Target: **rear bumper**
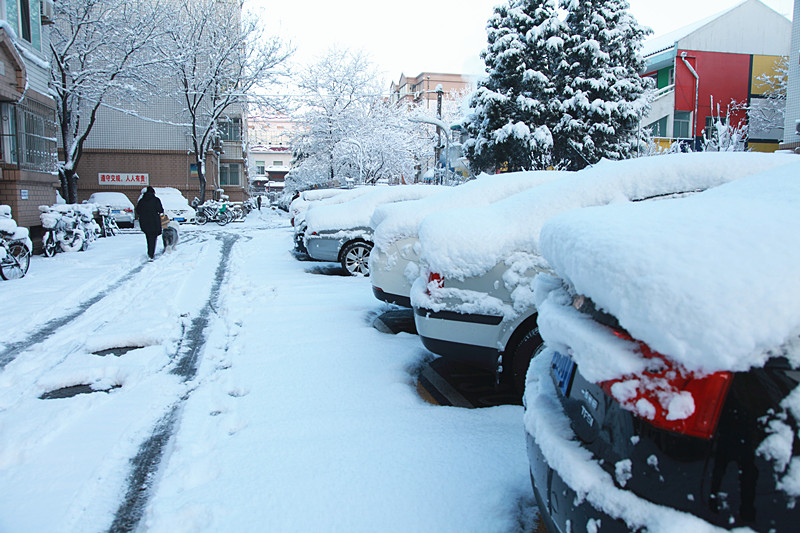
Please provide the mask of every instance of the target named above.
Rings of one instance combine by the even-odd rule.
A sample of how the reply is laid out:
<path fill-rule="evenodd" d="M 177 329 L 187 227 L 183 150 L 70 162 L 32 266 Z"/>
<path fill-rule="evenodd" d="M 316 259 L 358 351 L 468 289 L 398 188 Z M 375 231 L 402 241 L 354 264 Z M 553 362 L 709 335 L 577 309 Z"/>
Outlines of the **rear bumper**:
<path fill-rule="evenodd" d="M 306 246 L 308 255 L 312 258 L 319 261 L 326 261 L 337 262 L 339 259 L 339 253 L 343 242 L 339 239 L 334 239 L 315 236 L 306 238 Z"/>
<path fill-rule="evenodd" d="M 470 314 L 463 314 L 447 311 L 436 312 L 429 309 L 414 307 L 414 318 L 418 334 L 427 349 L 438 355 L 493 372 L 497 370 L 499 353 L 497 342 L 501 329 L 502 317 L 497 316 Z"/>
<path fill-rule="evenodd" d="M 380 288 L 373 285 L 372 288 L 374 296 L 378 299 L 385 302 L 408 308 L 412 308 L 409 296 L 404 296 L 390 293 L 385 291 Z"/>
<path fill-rule="evenodd" d="M 576 492 L 565 483 L 557 472 L 548 466 L 535 440 L 530 434 L 526 432 L 526 438 L 532 483 L 540 515 L 550 533 L 587 533 L 587 524 L 593 519 L 598 525 L 602 524 L 603 533 L 622 533 L 630 531 L 623 521 L 611 517 L 599 511 L 593 507 L 583 498 L 579 498 Z"/>

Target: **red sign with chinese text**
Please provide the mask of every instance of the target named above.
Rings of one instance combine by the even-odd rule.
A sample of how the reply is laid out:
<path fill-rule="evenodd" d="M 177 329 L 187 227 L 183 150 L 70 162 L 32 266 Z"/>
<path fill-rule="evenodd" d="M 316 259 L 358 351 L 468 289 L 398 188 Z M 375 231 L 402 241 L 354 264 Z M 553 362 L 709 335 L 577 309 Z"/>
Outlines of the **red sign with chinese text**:
<path fill-rule="evenodd" d="M 149 185 L 149 174 L 145 173 L 98 173 L 99 185 L 113 185 L 124 186 L 128 185 L 139 186 L 145 186 Z"/>

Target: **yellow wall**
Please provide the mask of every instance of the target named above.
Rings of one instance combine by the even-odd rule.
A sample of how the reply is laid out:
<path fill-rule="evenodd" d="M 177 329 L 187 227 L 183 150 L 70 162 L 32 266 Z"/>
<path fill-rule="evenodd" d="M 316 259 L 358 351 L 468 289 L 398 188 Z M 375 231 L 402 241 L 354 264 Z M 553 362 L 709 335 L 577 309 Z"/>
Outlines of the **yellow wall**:
<path fill-rule="evenodd" d="M 752 55 L 752 72 L 750 93 L 754 95 L 762 95 L 768 90 L 768 86 L 761 82 L 758 78 L 764 74 L 771 75 L 777 74 L 778 68 L 782 62 L 788 61 L 785 56 L 774 56 Z"/>
<path fill-rule="evenodd" d="M 748 142 L 747 147 L 749 151 L 770 153 L 775 152 L 779 147 L 779 142 L 769 143 L 754 143 Z"/>

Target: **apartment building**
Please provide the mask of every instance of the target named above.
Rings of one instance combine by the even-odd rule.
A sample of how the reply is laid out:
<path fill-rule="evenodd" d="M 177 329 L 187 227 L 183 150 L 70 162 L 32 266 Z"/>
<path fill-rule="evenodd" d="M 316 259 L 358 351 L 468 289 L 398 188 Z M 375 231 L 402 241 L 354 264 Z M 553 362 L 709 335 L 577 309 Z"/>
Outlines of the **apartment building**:
<path fill-rule="evenodd" d="M 295 120 L 285 115 L 267 114 L 255 114 L 249 117 L 248 126 L 248 177 L 251 194 L 267 194 L 271 199 L 275 199 L 283 192 L 286 175 L 291 168 L 293 159 L 292 140 L 297 131 L 297 124 Z"/>
<path fill-rule="evenodd" d="M 800 0 L 795 0 L 793 7 L 793 16 L 790 51 L 788 63 L 789 69 L 788 76 L 787 99 L 784 132 L 781 149 L 790 149 L 800 153 L 800 19 Z"/>
<path fill-rule="evenodd" d="M 453 91 L 461 91 L 468 90 L 470 86 L 475 84 L 467 77 L 460 74 L 428 72 L 423 72 L 415 77 L 408 77 L 402 73 L 398 82 L 392 82 L 390 86 L 390 98 L 393 103 L 398 103 L 402 101 L 423 105 L 426 109 L 436 110 L 437 102 L 437 87 L 441 86 L 444 96 Z"/>
<path fill-rule="evenodd" d="M 31 228 L 34 237 L 41 228 L 38 205 L 56 203 L 59 182 L 56 172 L 57 155 L 56 134 L 56 108 L 54 100 L 48 95 L 49 70 L 48 57 L 49 47 L 49 26 L 52 22 L 53 0 L 0 0 L 0 127 L 0 204 L 11 205 L 12 214 L 18 225 Z"/>
<path fill-rule="evenodd" d="M 678 140 L 695 148 L 701 145 L 704 132 L 719 115 L 726 117 L 730 105 L 730 123 L 734 125 L 750 121 L 745 108 L 732 104 L 744 104 L 755 112 L 766 103 L 767 88 L 760 80 L 761 76 L 775 74 L 780 64 L 789 54 L 791 21 L 758 0 L 748 0 L 729 9 L 665 35 L 648 40 L 643 51 L 646 62 L 645 75 L 654 78 L 657 88 L 650 112 L 641 122 L 664 147 Z M 749 130 L 748 149 L 756 151 L 775 151 L 783 137 L 783 124 Z"/>

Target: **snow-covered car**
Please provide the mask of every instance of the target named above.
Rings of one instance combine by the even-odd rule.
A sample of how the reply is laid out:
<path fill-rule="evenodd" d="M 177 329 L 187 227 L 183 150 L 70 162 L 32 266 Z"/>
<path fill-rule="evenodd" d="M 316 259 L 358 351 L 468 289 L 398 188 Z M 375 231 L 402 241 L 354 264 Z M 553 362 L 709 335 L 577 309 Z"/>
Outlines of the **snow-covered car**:
<path fill-rule="evenodd" d="M 476 207 L 486 205 L 567 174 L 555 171 L 531 171 L 493 175 L 483 174 L 475 179 L 432 196 L 417 200 L 383 205 L 376 208 L 369 224 L 374 230 L 374 244 L 369 261 L 369 270 L 373 293 L 379 300 L 411 308 L 410 295 L 412 283 L 419 276 L 418 229 L 423 219 L 431 213 L 459 207 Z"/>
<path fill-rule="evenodd" d="M 432 352 L 497 374 L 521 393 L 529 360 L 541 344 L 536 325 L 536 308 L 532 296 L 532 284 L 538 272 L 548 268 L 539 251 L 539 231 L 548 218 L 563 211 L 589 206 L 642 200 L 699 191 L 797 160 L 791 154 L 738 153 L 675 154 L 621 161 L 606 161 L 568 176 L 480 208 L 449 210 L 426 217 L 419 230 L 423 271 L 412 287 L 411 297 L 416 327 L 423 344 Z"/>
<path fill-rule="evenodd" d="M 316 189 L 303 191 L 290 203 L 289 208 L 290 219 L 292 226 L 295 226 L 300 217 L 304 219 L 304 213 L 312 203 L 332 197 L 347 191 L 347 189 L 332 189 Z"/>
<path fill-rule="evenodd" d="M 376 207 L 385 204 L 419 199 L 443 191 L 447 187 L 432 185 L 398 185 L 396 186 L 377 186 L 348 201 L 333 205 L 320 205 L 308 210 L 306 216 L 305 245 L 309 256 L 315 260 L 339 262 L 346 271 L 352 275 L 369 275 L 368 258 L 373 245 L 370 220 Z"/>
<path fill-rule="evenodd" d="M 556 275 L 539 275 L 534 288 L 544 346 L 534 359 L 527 377 L 525 422 L 531 474 L 540 513 L 550 533 L 573 531 L 795 531 L 800 520 L 800 373 L 800 249 L 796 245 L 800 229 L 800 163 L 776 168 L 689 197 L 663 202 L 614 205 L 576 210 L 552 218 L 541 228 L 540 249 Z"/>
<path fill-rule="evenodd" d="M 121 192 L 112 192 L 97 192 L 92 194 L 84 203 L 95 204 L 102 206 L 108 207 L 112 216 L 119 226 L 124 226 L 133 227 L 135 216 L 133 204 L 127 196 L 127 195 Z"/>
<path fill-rule="evenodd" d="M 307 211 L 312 208 L 325 205 L 334 205 L 346 202 L 370 191 L 375 188 L 371 186 L 368 187 L 359 187 L 351 189 L 333 189 L 317 190 L 313 192 L 318 194 L 311 194 L 307 195 L 309 199 L 296 206 L 293 204 L 290 208 L 290 214 L 294 208 L 296 210 L 292 218 L 292 223 L 294 227 L 294 243 L 295 251 L 307 255 L 307 251 L 305 245 L 305 233 L 307 226 L 305 220 Z M 334 195 L 323 191 L 337 191 Z M 313 191 L 306 191 L 307 194 Z"/>
<path fill-rule="evenodd" d="M 182 223 L 195 223 L 196 212 L 179 190 L 171 187 L 154 187 L 156 196 L 160 199 L 166 215 L 172 220 Z M 139 197 L 144 193 L 144 188 Z"/>

